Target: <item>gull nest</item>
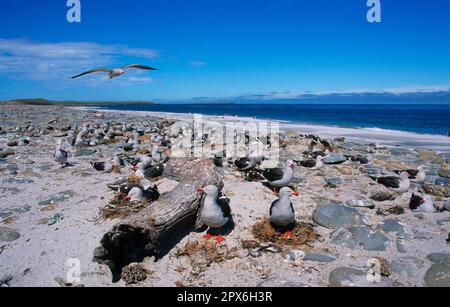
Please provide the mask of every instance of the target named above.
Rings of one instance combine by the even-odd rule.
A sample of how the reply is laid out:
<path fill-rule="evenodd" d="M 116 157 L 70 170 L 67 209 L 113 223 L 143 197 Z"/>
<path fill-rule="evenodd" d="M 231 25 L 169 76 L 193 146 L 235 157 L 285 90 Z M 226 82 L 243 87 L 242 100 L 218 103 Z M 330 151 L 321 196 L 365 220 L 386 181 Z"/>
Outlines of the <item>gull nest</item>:
<path fill-rule="evenodd" d="M 140 283 L 146 280 L 148 276 L 154 273 L 147 270 L 140 264 L 131 264 L 123 269 L 122 272 L 122 279 L 124 280 L 127 285 L 131 285 Z"/>
<path fill-rule="evenodd" d="M 115 195 L 113 199 L 105 207 L 101 209 L 101 217 L 106 220 L 108 220 L 120 218 L 124 218 L 132 214 L 139 213 L 149 205 L 145 202 L 127 202 L 123 200 L 127 195 L 120 193 Z"/>
<path fill-rule="evenodd" d="M 228 260 L 238 257 L 238 250 L 236 247 L 230 248 L 225 244 L 216 242 L 211 240 L 207 240 L 203 241 L 190 241 L 183 247 L 176 250 L 174 254 L 175 258 L 184 257 L 188 257 L 193 268 L 197 268 L 203 270 L 210 266 L 213 263 L 221 263 Z"/>
<path fill-rule="evenodd" d="M 262 242 L 268 242 L 276 244 L 283 246 L 293 246 L 291 247 L 307 246 L 312 247 L 312 244 L 317 241 L 321 236 L 317 233 L 312 225 L 304 223 L 297 223 L 295 227 L 292 231 L 292 238 L 287 238 L 283 237 L 278 231 L 273 228 L 268 218 L 263 220 L 258 222 L 253 225 L 252 232 L 255 238 Z"/>

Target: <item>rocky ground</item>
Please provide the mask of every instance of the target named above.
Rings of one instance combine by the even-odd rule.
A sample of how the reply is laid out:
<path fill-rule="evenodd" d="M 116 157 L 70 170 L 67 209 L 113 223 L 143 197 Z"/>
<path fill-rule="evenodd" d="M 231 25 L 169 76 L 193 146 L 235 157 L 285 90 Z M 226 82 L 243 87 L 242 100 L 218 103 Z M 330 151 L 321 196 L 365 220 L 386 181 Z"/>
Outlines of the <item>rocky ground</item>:
<path fill-rule="evenodd" d="M 61 168 L 52 158 L 57 139 L 65 139 L 69 130 L 87 123 L 133 123 L 137 126 L 150 126 L 161 120 L 130 113 L 126 114 L 76 110 L 58 107 L 0 106 L 0 286 L 73 286 L 66 278 L 73 270 L 74 258 L 80 263 L 81 285 L 94 286 L 377 286 L 450 286 L 450 255 L 448 239 L 450 230 L 450 190 L 449 154 L 398 147 L 379 149 L 370 154 L 374 159 L 368 164 L 347 161 L 342 155 L 369 157 L 368 146 L 339 139 L 333 141 L 337 152 L 325 162 L 330 163 L 318 171 L 296 166 L 293 184 L 302 196 L 293 199 L 298 222 L 314 232 L 313 240 L 302 245 L 286 240 L 264 241 L 254 234 L 254 225 L 267 217 L 270 205 L 277 198 L 259 182 L 247 182 L 242 174 L 233 168 L 220 169 L 225 185 L 223 191 L 230 199 L 236 227 L 224 243 L 216 244 L 205 240 L 202 233 L 192 233 L 182 239 L 170 253 L 162 259 L 147 258 L 140 264 L 133 264 L 126 268 L 119 283 L 112 283 L 110 268 L 92 261 L 94 251 L 103 236 L 119 219 L 100 219 L 100 212 L 116 194 L 106 186 L 133 173 L 129 166 L 112 173 L 98 172 L 91 167 L 90 161 L 105 160 L 123 152 L 123 137 L 116 141 L 84 148 L 79 155 L 66 143 L 65 148 L 70 152 L 69 167 Z M 389 171 L 415 168 L 420 165 L 426 166 L 427 182 L 423 185 L 413 185 L 410 191 L 400 195 L 381 186 L 369 177 Z M 280 158 L 302 160 L 302 153 L 310 141 L 291 130 Z M 434 214 L 416 213 L 408 209 L 412 192 L 432 195 L 439 212 Z M 170 193 L 177 183 L 167 178 L 160 178 L 157 182 L 162 193 Z M 379 280 L 374 272 L 381 272 Z"/>

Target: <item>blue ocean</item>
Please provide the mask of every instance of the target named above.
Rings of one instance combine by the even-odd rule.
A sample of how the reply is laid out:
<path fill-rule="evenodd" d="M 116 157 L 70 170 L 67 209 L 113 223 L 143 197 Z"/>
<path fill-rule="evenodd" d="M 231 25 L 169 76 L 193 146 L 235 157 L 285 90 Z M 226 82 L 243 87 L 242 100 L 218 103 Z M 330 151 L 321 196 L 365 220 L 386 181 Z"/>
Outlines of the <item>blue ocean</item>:
<path fill-rule="evenodd" d="M 164 104 L 142 105 L 117 105 L 102 107 L 107 109 L 137 111 L 150 111 L 177 113 L 195 113 L 208 115 L 249 117 L 285 121 L 300 124 L 335 126 L 358 128 L 375 128 L 404 131 L 426 134 L 443 135 L 447 136 L 450 131 L 450 105 L 379 105 L 369 104 L 365 105 L 351 104 L 345 105 L 339 104 L 225 104 Z"/>

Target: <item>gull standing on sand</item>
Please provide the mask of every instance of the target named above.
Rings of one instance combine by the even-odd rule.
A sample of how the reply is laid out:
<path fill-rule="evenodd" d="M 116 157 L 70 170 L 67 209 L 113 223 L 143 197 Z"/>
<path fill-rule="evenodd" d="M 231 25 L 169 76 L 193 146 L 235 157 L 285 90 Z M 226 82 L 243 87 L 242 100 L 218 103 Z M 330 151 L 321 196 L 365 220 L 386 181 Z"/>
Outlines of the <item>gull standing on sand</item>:
<path fill-rule="evenodd" d="M 119 68 L 110 69 L 106 68 L 98 68 L 87 71 L 80 74 L 72 77 L 72 79 L 74 79 L 87 75 L 97 73 L 107 73 L 109 79 L 114 79 L 112 78 L 118 77 L 124 74 L 127 69 L 138 69 L 150 71 L 151 70 L 156 70 L 158 69 L 154 68 L 148 66 L 137 64 L 133 64 L 125 66 Z"/>
<path fill-rule="evenodd" d="M 290 199 L 291 196 L 297 196 L 301 195 L 297 192 L 293 192 L 289 187 L 285 187 L 280 190 L 279 199 L 273 202 L 270 209 L 270 221 L 272 225 L 277 229 L 281 229 L 285 230 L 283 234 L 284 238 L 292 238 L 292 233 L 289 228 L 292 228 L 293 225 L 295 225 L 295 212 L 294 208 Z"/>
<path fill-rule="evenodd" d="M 67 166 L 68 154 L 65 150 L 62 149 L 62 142 L 63 141 L 59 140 L 55 149 L 55 151 L 53 156 L 55 161 L 61 165 L 61 167 Z"/>
<path fill-rule="evenodd" d="M 209 227 L 208 231 L 204 238 L 208 239 L 213 238 L 218 242 L 224 241 L 226 239 L 221 235 L 214 235 L 210 233 L 210 229 L 213 228 L 219 229 L 228 224 L 232 219 L 231 213 L 231 209 L 229 206 L 229 200 L 224 197 L 219 197 L 220 192 L 218 187 L 213 185 L 209 185 L 204 188 L 199 188 L 196 192 L 201 192 L 206 194 L 201 214 L 201 219 L 204 224 Z"/>

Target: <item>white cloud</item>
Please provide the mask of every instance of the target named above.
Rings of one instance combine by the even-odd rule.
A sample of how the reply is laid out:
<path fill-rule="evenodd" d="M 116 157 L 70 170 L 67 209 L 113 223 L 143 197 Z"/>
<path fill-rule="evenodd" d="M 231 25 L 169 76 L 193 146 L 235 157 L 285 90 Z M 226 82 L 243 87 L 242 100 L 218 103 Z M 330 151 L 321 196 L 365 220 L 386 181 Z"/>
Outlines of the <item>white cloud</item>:
<path fill-rule="evenodd" d="M 121 58 L 127 56 L 142 59 L 154 59 L 159 57 L 158 51 L 151 49 L 133 48 L 123 45 L 104 45 L 96 43 L 84 42 L 72 42 L 48 43 L 38 42 L 20 39 L 0 39 L 0 74 L 5 75 L 17 79 L 28 79 L 46 81 L 64 80 L 68 79 L 73 75 L 94 67 L 117 65 L 121 65 Z"/>
<path fill-rule="evenodd" d="M 201 61 L 190 61 L 189 64 L 191 67 L 202 67 L 206 65 L 208 63 Z"/>

